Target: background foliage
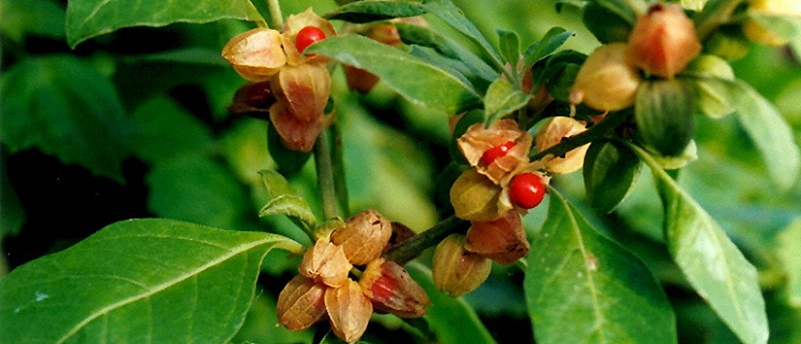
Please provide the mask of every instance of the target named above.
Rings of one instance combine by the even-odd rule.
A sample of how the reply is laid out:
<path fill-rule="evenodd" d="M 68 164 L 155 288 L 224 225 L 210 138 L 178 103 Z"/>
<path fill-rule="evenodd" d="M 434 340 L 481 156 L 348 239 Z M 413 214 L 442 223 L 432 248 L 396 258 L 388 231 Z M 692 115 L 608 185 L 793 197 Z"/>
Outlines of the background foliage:
<path fill-rule="evenodd" d="M 308 245 L 306 236 L 283 217 L 258 218 L 258 211 L 268 199 L 259 170 L 277 167 L 267 152 L 264 121 L 230 114 L 227 108 L 242 80 L 218 55 L 226 40 L 252 26 L 234 19 L 252 18 L 256 10 L 267 13 L 260 2 L 255 10 L 244 5 L 237 16 L 204 24 L 180 23 L 158 28 L 126 28 L 79 43 L 65 40 L 72 27 L 65 27 L 66 1 L 49 0 L 0 0 L 0 29 L 2 33 L 2 73 L 0 77 L 0 238 L 2 242 L 0 277 L 28 261 L 69 247 L 110 223 L 131 218 L 161 217 L 221 228 L 276 232 Z M 709 213 L 755 266 L 766 303 L 771 332 L 770 343 L 801 343 L 801 258 L 796 254 L 801 240 L 801 184 L 797 182 L 788 192 L 776 192 L 757 150 L 733 115 L 717 121 L 698 115 L 698 159 L 682 172 L 680 186 Z M 449 161 L 446 111 L 457 105 L 444 103 L 442 109 L 428 109 L 397 96 L 384 83 L 365 97 L 346 93 L 342 73 L 336 70 L 334 79 L 344 145 L 344 154 L 351 209 L 376 208 L 388 217 L 420 232 L 438 221 L 437 209 L 448 202 L 437 198 L 437 177 Z M 682 197 L 669 185 L 655 185 L 650 173 L 641 173 L 630 197 L 608 216 L 596 216 L 586 199 L 580 173 L 555 178 L 553 184 L 584 216 L 575 229 L 580 232 L 587 223 L 624 245 L 646 264 L 666 292 L 668 305 L 657 295 L 640 295 L 658 316 L 660 308 L 673 307 L 680 343 L 731 343 L 739 340 L 693 290 L 664 246 L 658 188 L 665 197 Z M 494 268 L 492 278 L 476 291 L 460 299 L 450 299 L 434 290 L 424 264 L 413 263 L 409 271 L 428 291 L 434 303 L 428 327 L 379 315 L 364 340 L 379 343 L 437 340 L 443 343 L 515 343 L 532 341 L 531 325 L 523 296 L 523 274 L 517 267 Z M 577 33 L 563 47 L 589 53 L 599 44 L 581 25 L 580 14 L 568 5 L 558 14 L 550 0 L 459 1 L 454 1 L 489 39 L 497 39 L 496 29 L 515 31 L 526 46 L 557 25 Z M 735 74 L 775 104 L 790 123 L 797 142 L 801 142 L 801 67 L 788 50 L 754 46 L 746 57 L 733 63 Z M 292 275 L 296 262 L 281 250 L 270 251 L 260 274 L 256 300 L 232 343 L 309 342 L 313 332 L 294 333 L 275 327 L 275 295 Z M 307 163 L 289 181 L 319 214 L 313 164 Z M 337 8 L 333 0 L 282 1 L 285 14 L 297 13 L 311 6 L 320 14 Z M 545 233 L 555 224 L 544 224 L 547 207 L 542 206 L 525 218 L 530 239 Z M 465 41 L 444 23 L 431 20 L 437 31 L 456 41 Z M 554 254 L 546 244 L 531 247 L 545 259 Z M 569 285 L 559 291 L 589 292 Z M 219 19 L 198 16 L 197 23 Z M 529 273 L 547 273 L 531 266 Z"/>

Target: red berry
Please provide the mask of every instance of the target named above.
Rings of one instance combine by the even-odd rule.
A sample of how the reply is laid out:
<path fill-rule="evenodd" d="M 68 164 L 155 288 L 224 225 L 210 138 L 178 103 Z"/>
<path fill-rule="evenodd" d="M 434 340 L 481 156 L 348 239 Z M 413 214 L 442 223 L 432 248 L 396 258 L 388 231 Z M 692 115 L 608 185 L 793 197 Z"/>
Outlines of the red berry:
<path fill-rule="evenodd" d="M 299 31 L 296 37 L 295 41 L 298 51 L 302 53 L 307 47 L 314 43 L 325 39 L 326 37 L 325 33 L 320 29 L 316 27 L 312 26 L 306 26 Z"/>
<path fill-rule="evenodd" d="M 509 195 L 513 204 L 522 208 L 529 209 L 536 207 L 541 202 L 544 197 L 546 190 L 541 178 L 537 174 L 531 173 L 521 173 L 513 178 L 510 185 Z"/>
<path fill-rule="evenodd" d="M 509 150 L 515 145 L 515 141 L 508 141 L 508 142 L 490 149 L 484 152 L 481 158 L 482 163 L 487 166 L 489 165 L 497 159 L 502 157 L 506 155 Z"/>

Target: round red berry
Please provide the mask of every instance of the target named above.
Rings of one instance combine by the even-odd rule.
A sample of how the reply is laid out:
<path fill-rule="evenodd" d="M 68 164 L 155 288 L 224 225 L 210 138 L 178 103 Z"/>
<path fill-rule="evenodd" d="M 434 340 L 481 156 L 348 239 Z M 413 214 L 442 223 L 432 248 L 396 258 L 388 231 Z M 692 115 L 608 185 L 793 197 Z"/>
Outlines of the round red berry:
<path fill-rule="evenodd" d="M 487 166 L 489 165 L 497 159 L 502 157 L 506 155 L 511 148 L 514 147 L 515 143 L 514 141 L 509 141 L 503 144 L 492 148 L 484 152 L 481 158 L 482 163 Z"/>
<path fill-rule="evenodd" d="M 326 37 L 325 33 L 320 29 L 316 27 L 312 26 L 306 26 L 299 31 L 296 37 L 295 41 L 298 51 L 302 53 L 307 47 L 314 43 L 325 39 Z"/>
<path fill-rule="evenodd" d="M 545 186 L 542 181 L 541 177 L 533 173 L 521 173 L 514 177 L 511 182 L 509 190 L 509 194 L 511 201 L 513 204 L 522 208 L 529 209 L 536 207 L 541 202 L 544 197 L 546 190 Z"/>

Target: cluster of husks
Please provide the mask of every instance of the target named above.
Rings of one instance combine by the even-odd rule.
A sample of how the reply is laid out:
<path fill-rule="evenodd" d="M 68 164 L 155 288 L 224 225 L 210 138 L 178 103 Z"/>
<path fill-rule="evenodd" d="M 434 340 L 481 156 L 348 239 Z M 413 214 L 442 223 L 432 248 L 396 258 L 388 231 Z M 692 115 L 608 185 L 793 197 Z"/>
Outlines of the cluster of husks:
<path fill-rule="evenodd" d="M 336 31 L 330 23 L 310 10 L 288 17 L 282 32 L 265 28 L 254 29 L 235 36 L 223 48 L 222 55 L 240 75 L 251 82 L 244 88 L 251 89 L 269 89 L 269 96 L 274 97 L 276 101 L 268 103 L 270 119 L 285 146 L 293 150 L 309 152 L 324 126 L 324 112 L 330 93 L 331 79 L 327 67 L 328 60 L 321 56 L 303 56 L 302 51 L 310 44 L 322 39 L 336 35 Z"/>
<path fill-rule="evenodd" d="M 571 92 L 570 99 L 573 104 L 583 103 L 595 109 L 603 111 L 617 111 L 634 105 L 637 90 L 642 82 L 640 71 L 653 76 L 670 79 L 686 68 L 688 64 L 700 54 L 702 47 L 696 33 L 694 24 L 679 5 L 658 3 L 651 6 L 646 14 L 639 17 L 628 37 L 627 43 L 613 43 L 600 47 L 592 52 L 579 71 Z"/>
<path fill-rule="evenodd" d="M 344 226 L 332 232 L 330 237 L 320 239 L 304 255 L 298 269 L 300 274 L 292 279 L 279 294 L 277 308 L 279 323 L 292 330 L 302 330 L 327 317 L 335 334 L 348 343 L 356 342 L 363 334 L 374 311 L 393 314 L 406 318 L 423 316 L 430 301 L 424 290 L 411 278 L 406 270 L 396 263 L 379 257 L 389 242 L 392 234 L 392 224 L 375 210 L 367 210 L 357 214 L 348 220 Z M 349 276 L 353 266 L 366 266 L 358 282 Z"/>

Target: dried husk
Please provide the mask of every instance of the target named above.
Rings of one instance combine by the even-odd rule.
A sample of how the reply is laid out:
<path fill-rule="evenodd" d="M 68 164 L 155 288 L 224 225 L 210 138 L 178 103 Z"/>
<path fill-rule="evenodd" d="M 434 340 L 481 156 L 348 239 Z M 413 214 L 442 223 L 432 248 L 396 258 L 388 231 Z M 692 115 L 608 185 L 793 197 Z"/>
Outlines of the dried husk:
<path fill-rule="evenodd" d="M 336 336 L 348 343 L 352 343 L 357 341 L 362 336 L 366 329 L 373 311 L 372 304 L 368 298 L 364 294 L 358 283 L 349 279 L 341 288 L 328 288 L 325 293 L 325 307 L 327 311 L 332 329 Z"/>
<path fill-rule="evenodd" d="M 465 247 L 466 250 L 483 256 L 491 259 L 497 263 L 506 265 L 514 262 L 527 254 L 530 247 L 520 216 L 516 210 L 512 210 L 507 212 L 505 216 L 493 221 L 481 222 L 473 221 L 467 233 Z"/>
<path fill-rule="evenodd" d="M 326 308 L 324 300 L 325 293 L 328 288 L 321 284 L 315 283 L 312 279 L 299 275 L 288 282 L 288 283 L 279 294 L 277 302 L 277 313 L 280 324 L 291 330 L 302 330 L 309 327 L 321 319 L 326 313 Z"/>
<path fill-rule="evenodd" d="M 375 310 L 386 313 L 391 313 L 399 317 L 406 318 L 420 317 L 426 314 L 426 309 L 431 303 L 426 293 L 420 285 L 414 281 L 405 269 L 397 263 L 382 258 L 378 258 L 367 265 L 359 281 L 361 287 L 365 294 L 372 302 Z"/>
<path fill-rule="evenodd" d="M 348 279 L 348 275 L 353 266 L 350 263 L 341 247 L 333 244 L 324 238 L 317 241 L 313 247 L 306 251 L 298 268 L 301 275 L 307 277 L 331 287 L 341 287 Z"/>
<path fill-rule="evenodd" d="M 536 148 L 539 153 L 559 143 L 565 138 L 579 134 L 586 131 L 586 123 L 569 117 L 561 116 L 556 116 L 549 119 L 538 132 L 536 136 Z M 570 173 L 579 170 L 583 165 L 584 157 L 590 144 L 587 144 L 576 148 L 566 153 L 564 157 L 556 157 L 548 161 L 545 167 L 548 172 L 557 174 Z"/>
<path fill-rule="evenodd" d="M 282 47 L 281 39 L 281 35 L 278 31 L 264 28 L 257 28 L 240 34 L 232 38 L 224 47 L 222 51 L 222 55 L 242 77 L 248 80 L 256 82 L 269 80 L 274 75 L 287 63 L 287 57 Z"/>
<path fill-rule="evenodd" d="M 434 282 L 437 288 L 453 297 L 462 296 L 474 290 L 488 278 L 491 271 L 492 261 L 480 255 L 465 250 L 466 237 L 462 234 L 451 234 L 438 244 L 435 250 L 432 266 L 432 270 Z"/>
<path fill-rule="evenodd" d="M 348 219 L 345 226 L 334 231 L 331 235 L 331 240 L 334 244 L 342 246 L 345 253 L 351 263 L 358 266 L 364 265 L 377 258 L 388 243 L 392 234 L 392 226 L 391 222 L 377 211 L 372 209 L 362 211 Z"/>

